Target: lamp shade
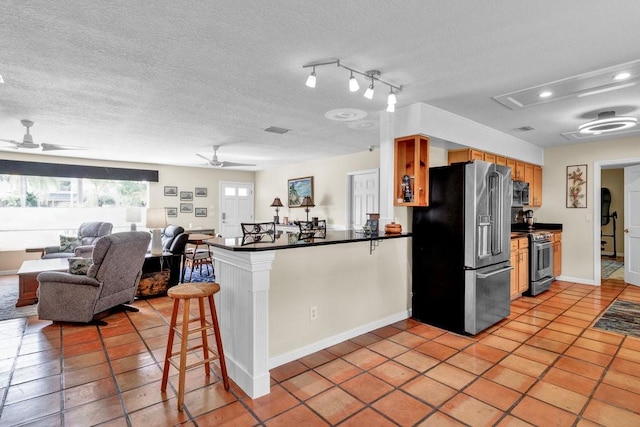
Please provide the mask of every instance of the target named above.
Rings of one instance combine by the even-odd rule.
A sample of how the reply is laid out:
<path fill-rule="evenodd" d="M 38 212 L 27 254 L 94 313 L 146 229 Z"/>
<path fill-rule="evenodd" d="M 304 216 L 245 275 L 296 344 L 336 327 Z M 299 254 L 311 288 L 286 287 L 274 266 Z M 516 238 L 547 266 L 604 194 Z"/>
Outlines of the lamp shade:
<path fill-rule="evenodd" d="M 164 208 L 151 208 L 147 209 L 146 216 L 146 224 L 147 228 L 152 229 L 156 229 L 165 228 L 167 225 L 166 213 Z"/>
<path fill-rule="evenodd" d="M 273 207 L 283 207 L 283 205 L 279 197 L 276 197 L 270 206 Z"/>
<path fill-rule="evenodd" d="M 310 196 L 305 196 L 300 206 L 305 207 L 315 207 L 315 205 L 313 202 L 313 201 Z"/>

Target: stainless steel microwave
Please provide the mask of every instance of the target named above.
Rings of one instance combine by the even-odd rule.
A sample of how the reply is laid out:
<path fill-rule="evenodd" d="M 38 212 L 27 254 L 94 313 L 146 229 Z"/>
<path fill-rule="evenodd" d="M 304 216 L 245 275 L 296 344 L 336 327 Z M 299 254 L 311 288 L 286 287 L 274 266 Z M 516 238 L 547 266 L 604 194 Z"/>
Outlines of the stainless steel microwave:
<path fill-rule="evenodd" d="M 522 181 L 513 181 L 513 196 L 512 207 L 521 207 L 529 205 L 529 183 Z"/>

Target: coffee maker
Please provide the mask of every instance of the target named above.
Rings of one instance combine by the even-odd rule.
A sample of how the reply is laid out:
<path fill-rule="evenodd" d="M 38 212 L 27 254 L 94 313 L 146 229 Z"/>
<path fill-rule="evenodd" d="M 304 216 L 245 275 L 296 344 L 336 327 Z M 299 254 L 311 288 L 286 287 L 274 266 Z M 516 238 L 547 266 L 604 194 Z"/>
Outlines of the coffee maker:
<path fill-rule="evenodd" d="M 531 210 L 525 210 L 523 213 L 523 222 L 528 225 L 529 229 L 534 229 L 535 219 L 533 216 L 534 212 Z"/>

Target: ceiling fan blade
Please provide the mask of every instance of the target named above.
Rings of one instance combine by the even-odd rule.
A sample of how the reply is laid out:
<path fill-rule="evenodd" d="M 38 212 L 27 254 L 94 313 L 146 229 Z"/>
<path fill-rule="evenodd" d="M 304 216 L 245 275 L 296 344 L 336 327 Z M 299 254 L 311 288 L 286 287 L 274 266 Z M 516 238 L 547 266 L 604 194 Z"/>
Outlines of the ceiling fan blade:
<path fill-rule="evenodd" d="M 72 146 L 62 145 L 43 143 L 40 145 L 43 151 L 67 150 L 85 150 L 89 148 L 84 147 Z"/>
<path fill-rule="evenodd" d="M 220 162 L 220 166 L 223 167 L 231 167 L 250 166 L 257 166 L 254 164 L 240 163 L 224 161 L 222 162 Z"/>
<path fill-rule="evenodd" d="M 197 156 L 202 158 L 208 161 L 209 162 L 211 161 L 209 157 L 203 155 L 198 153 L 196 153 Z"/>
<path fill-rule="evenodd" d="M 15 146 L 10 148 L 13 148 L 18 149 L 22 143 L 17 141 L 4 139 L 0 139 L 0 141 L 6 142 L 14 145 Z"/>

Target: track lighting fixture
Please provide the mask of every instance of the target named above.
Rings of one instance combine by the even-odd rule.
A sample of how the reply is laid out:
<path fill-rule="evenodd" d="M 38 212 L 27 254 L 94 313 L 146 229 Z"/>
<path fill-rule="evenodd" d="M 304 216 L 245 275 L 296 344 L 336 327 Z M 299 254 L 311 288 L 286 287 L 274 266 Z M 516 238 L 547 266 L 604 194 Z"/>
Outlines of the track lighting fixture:
<path fill-rule="evenodd" d="M 316 84 L 316 80 L 315 65 L 310 75 L 308 77 L 305 85 L 311 88 L 315 88 Z"/>
<path fill-rule="evenodd" d="M 364 92 L 363 96 L 368 99 L 373 99 L 374 95 L 374 85 L 376 81 L 389 87 L 391 89 L 387 99 L 387 111 L 391 112 L 395 112 L 395 105 L 397 101 L 395 92 L 402 92 L 402 86 L 389 83 L 380 79 L 380 72 L 377 70 L 371 70 L 364 72 L 362 72 L 353 68 L 346 66 L 336 59 L 323 62 L 316 62 L 304 65 L 303 68 L 312 68 L 312 73 L 308 76 L 306 84 L 309 87 L 315 87 L 316 77 L 315 68 L 319 66 L 335 64 L 338 67 L 346 69 L 350 71 L 349 84 L 349 89 L 352 93 L 358 91 L 360 88 L 359 84 L 354 75 L 354 74 L 359 74 L 371 80 L 371 83 Z"/>

